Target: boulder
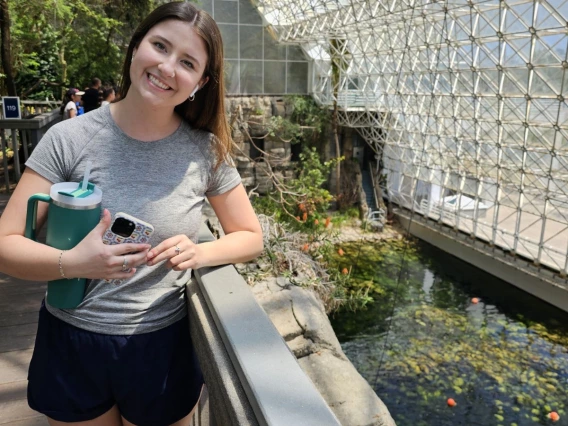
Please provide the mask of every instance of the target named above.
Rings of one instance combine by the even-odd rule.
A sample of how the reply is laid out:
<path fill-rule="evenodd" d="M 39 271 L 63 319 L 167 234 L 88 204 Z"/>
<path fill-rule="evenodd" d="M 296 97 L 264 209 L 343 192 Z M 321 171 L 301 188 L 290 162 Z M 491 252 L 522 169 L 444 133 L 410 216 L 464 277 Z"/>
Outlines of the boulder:
<path fill-rule="evenodd" d="M 310 378 L 343 426 L 396 426 L 387 408 L 364 378 L 360 375 L 344 354 L 327 316 L 322 302 L 312 291 L 292 285 L 285 277 L 272 277 L 255 284 L 252 288 L 253 293 L 297 359 L 303 370 Z"/>

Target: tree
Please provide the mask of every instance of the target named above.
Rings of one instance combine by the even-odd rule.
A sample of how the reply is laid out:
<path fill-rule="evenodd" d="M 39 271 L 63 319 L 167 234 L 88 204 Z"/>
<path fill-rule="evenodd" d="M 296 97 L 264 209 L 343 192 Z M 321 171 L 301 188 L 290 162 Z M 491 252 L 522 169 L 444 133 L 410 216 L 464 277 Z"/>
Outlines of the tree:
<path fill-rule="evenodd" d="M 341 156 L 339 140 L 338 105 L 337 101 L 342 71 L 346 72 L 348 67 L 348 63 L 345 57 L 347 53 L 347 43 L 346 39 L 340 38 L 330 38 L 330 44 L 329 51 L 331 59 L 331 78 L 333 94 L 333 103 L 332 128 L 334 136 L 336 155 L 338 160 Z M 339 160 L 336 164 L 336 195 L 339 201 L 341 197 L 341 165 Z"/>
<path fill-rule="evenodd" d="M 7 0 L 0 0 L 0 23 L 1 43 L 0 56 L 6 80 L 6 88 L 9 96 L 17 96 L 17 94 L 12 67 L 11 41 L 10 28 L 10 15 Z"/>
<path fill-rule="evenodd" d="M 13 83 L 10 90 L 24 98 L 44 99 L 49 98 L 61 99 L 65 87 L 85 87 L 95 75 L 105 82 L 116 83 L 120 77 L 121 67 L 127 44 L 135 27 L 156 6 L 164 1 L 158 0 L 0 0 L 0 28 L 2 36 L 2 63 L 4 70 L 4 93 L 8 90 L 9 82 Z M 5 30 L 11 39 L 4 38 Z M 11 69 L 6 69 L 6 65 L 12 65 Z M 11 54 L 11 58 L 5 57 Z"/>

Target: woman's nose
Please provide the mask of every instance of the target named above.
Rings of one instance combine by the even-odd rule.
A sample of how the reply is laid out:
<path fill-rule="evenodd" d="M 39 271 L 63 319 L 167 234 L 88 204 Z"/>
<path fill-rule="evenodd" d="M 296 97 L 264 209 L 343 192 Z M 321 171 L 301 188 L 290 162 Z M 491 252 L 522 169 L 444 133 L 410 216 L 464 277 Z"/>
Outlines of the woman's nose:
<path fill-rule="evenodd" d="M 166 77 L 174 77 L 175 75 L 175 63 L 172 62 L 174 61 L 169 60 L 165 60 L 165 61 L 161 63 L 158 67 L 158 68 L 162 74 Z"/>

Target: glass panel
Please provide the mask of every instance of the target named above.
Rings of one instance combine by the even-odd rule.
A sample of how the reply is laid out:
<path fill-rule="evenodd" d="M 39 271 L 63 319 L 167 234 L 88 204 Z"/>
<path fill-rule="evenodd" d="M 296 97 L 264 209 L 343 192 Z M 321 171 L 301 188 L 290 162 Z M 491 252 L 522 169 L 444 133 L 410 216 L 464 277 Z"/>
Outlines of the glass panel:
<path fill-rule="evenodd" d="M 265 29 L 264 38 L 264 59 L 277 60 L 286 60 L 286 46 L 279 44 L 269 30 Z"/>
<path fill-rule="evenodd" d="M 263 51 L 262 46 L 263 28 L 259 26 L 240 26 L 240 54 L 241 59 L 262 59 L 262 55 Z"/>
<path fill-rule="evenodd" d="M 212 15 L 213 5 L 213 0 L 199 0 L 199 2 L 197 5 L 198 7 Z"/>
<path fill-rule="evenodd" d="M 307 93 L 307 88 L 308 66 L 307 62 L 303 63 L 299 62 L 291 62 L 287 64 L 287 93 L 296 93 L 303 94 Z"/>
<path fill-rule="evenodd" d="M 224 63 L 225 68 L 224 73 L 226 89 L 227 93 L 231 94 L 235 94 L 239 93 L 239 64 L 237 60 L 225 60 Z"/>
<path fill-rule="evenodd" d="M 304 54 L 302 50 L 299 46 L 288 46 L 288 60 L 297 60 L 304 61 L 306 60 L 306 56 Z"/>
<path fill-rule="evenodd" d="M 233 1 L 216 0 L 215 2 L 214 19 L 219 23 L 238 23 L 238 3 Z"/>
<path fill-rule="evenodd" d="M 224 58 L 238 58 L 238 26 L 236 25 L 219 24 L 219 26 L 222 36 L 224 48 Z"/>
<path fill-rule="evenodd" d="M 240 92 L 243 94 L 263 94 L 262 73 L 262 61 L 241 61 L 240 64 L 241 77 L 240 79 L 241 85 Z"/>
<path fill-rule="evenodd" d="M 264 93 L 269 94 L 285 94 L 286 69 L 286 62 L 280 62 L 264 61 Z"/>
<path fill-rule="evenodd" d="M 262 25 L 262 19 L 257 10 L 252 4 L 250 0 L 239 0 L 239 15 L 241 24 L 253 24 Z"/>

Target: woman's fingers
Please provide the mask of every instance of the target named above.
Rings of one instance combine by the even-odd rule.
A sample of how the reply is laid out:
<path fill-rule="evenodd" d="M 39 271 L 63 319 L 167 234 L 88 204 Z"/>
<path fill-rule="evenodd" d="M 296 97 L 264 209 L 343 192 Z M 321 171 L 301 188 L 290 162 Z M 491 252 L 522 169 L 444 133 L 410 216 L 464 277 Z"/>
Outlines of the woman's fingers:
<path fill-rule="evenodd" d="M 148 244 L 122 243 L 124 244 L 117 244 L 108 247 L 112 247 L 113 254 L 118 256 L 127 254 L 131 253 L 135 253 L 144 252 L 144 255 L 146 255 L 146 252 L 152 247 Z"/>
<path fill-rule="evenodd" d="M 148 252 L 147 261 L 148 259 L 147 265 L 151 266 L 166 260 L 171 260 L 181 256 L 186 256 L 191 253 L 194 244 L 187 236 L 181 235 L 164 241 L 152 249 Z M 169 262 L 168 266 L 172 266 Z"/>

